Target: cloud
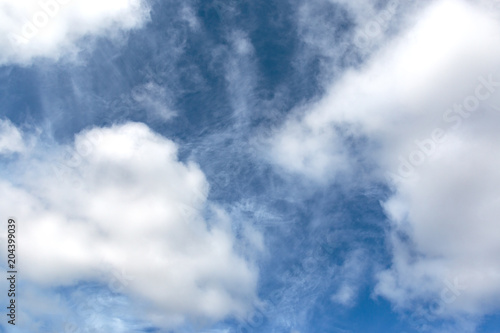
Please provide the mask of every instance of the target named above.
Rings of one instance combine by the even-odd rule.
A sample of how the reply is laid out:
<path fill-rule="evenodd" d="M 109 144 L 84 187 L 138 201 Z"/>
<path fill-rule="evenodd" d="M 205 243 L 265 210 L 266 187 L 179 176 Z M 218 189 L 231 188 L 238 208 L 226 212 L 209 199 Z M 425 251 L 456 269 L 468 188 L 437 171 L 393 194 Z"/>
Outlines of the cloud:
<path fill-rule="evenodd" d="M 177 114 L 165 106 L 171 101 L 170 100 L 168 93 L 165 89 L 158 85 L 152 82 L 148 82 L 148 83 L 135 87 L 132 92 L 131 96 L 134 102 L 145 108 L 149 118 L 153 119 L 157 118 L 166 121 L 170 119 Z"/>
<path fill-rule="evenodd" d="M 353 301 L 353 299 L 357 293 L 357 292 L 354 291 L 352 287 L 347 284 L 343 284 L 335 294 L 331 297 L 332 301 L 333 301 L 342 305 L 347 306 L 352 305 Z"/>
<path fill-rule="evenodd" d="M 178 162 L 176 144 L 154 133 L 145 125 L 138 123 L 128 123 L 107 128 L 94 128 L 76 135 L 74 145 L 60 147 L 13 163 L 10 168 L 18 170 L 13 179 L 0 179 L 1 210 L 15 215 L 20 226 L 19 231 L 19 257 L 23 258 L 20 268 L 25 282 L 46 288 L 75 285 L 82 281 L 95 281 L 106 284 L 114 292 L 122 293 L 146 307 L 145 318 L 167 326 L 181 324 L 187 319 L 219 320 L 228 316 L 243 316 L 255 300 L 257 273 L 253 265 L 234 249 L 235 241 L 227 215 L 207 201 L 209 186 L 202 171 L 194 162 Z"/>
<path fill-rule="evenodd" d="M 340 268 L 336 275 L 339 280 L 342 281 L 338 289 L 331 297 L 332 301 L 346 307 L 350 307 L 354 305 L 360 288 L 362 277 L 366 271 L 366 256 L 361 249 L 349 254 L 349 256 Z"/>
<path fill-rule="evenodd" d="M 25 149 L 25 145 L 23 140 L 22 135 L 18 129 L 8 120 L 0 120 L 0 154 L 8 154 L 18 152 L 23 152 Z"/>
<path fill-rule="evenodd" d="M 500 252 L 498 233 L 497 234 L 500 197 L 500 175 L 496 167 L 500 161 L 500 155 L 495 153 L 494 143 L 499 139 L 497 133 L 472 131 L 469 133 L 451 134 L 446 142 L 442 144 L 429 162 L 418 171 L 414 179 L 398 185 L 397 192 L 385 205 L 386 210 L 399 230 L 406 230 L 411 236 L 415 251 L 424 257 L 416 257 L 406 254 L 402 244 L 394 247 L 394 267 L 382 274 L 379 289 L 381 294 L 387 295 L 400 306 L 405 307 L 416 297 L 415 290 L 432 294 L 448 311 L 459 311 L 475 314 L 491 311 L 492 307 L 500 306 L 494 299 L 500 294 L 498 283 L 500 276 L 500 263 L 497 258 Z M 447 291 L 447 284 L 456 279 L 461 286 L 456 294 Z M 396 282 L 400 294 L 396 295 L 388 291 Z M 489 119 L 498 121 L 498 115 L 490 115 Z M 435 285 L 424 282 L 430 278 L 435 281 Z"/>
<path fill-rule="evenodd" d="M 29 65 L 36 57 L 56 59 L 77 54 L 82 46 L 79 41 L 84 38 L 99 36 L 114 37 L 121 31 L 140 28 L 149 17 L 149 8 L 143 0 L 118 0 L 102 1 L 92 0 L 88 1 L 74 0 L 28 0 L 20 2 L 14 2 L 7 0 L 1 0 L 0 5 L 0 45 L 3 51 L 0 57 L 0 65 L 13 64 Z"/>
<path fill-rule="evenodd" d="M 493 125 L 499 121 L 500 43 L 498 13 L 487 10 L 484 6 L 463 1 L 434 1 L 415 13 L 416 20 L 406 23 L 402 32 L 388 41 L 357 69 L 347 69 L 320 100 L 296 109 L 285 124 L 274 131 L 267 146 L 270 150 L 269 160 L 278 167 L 319 183 L 329 183 L 333 181 L 358 182 L 360 163 L 369 163 L 370 181 L 385 181 L 395 192 L 384 204 L 391 226 L 393 266 L 381 274 L 376 293 L 389 299 L 400 309 L 414 309 L 423 303 L 441 299 L 441 294 L 446 294 L 453 302 L 444 302 L 440 316 L 456 314 L 485 314 L 500 305 L 494 298 L 498 298 L 499 256 L 497 224 L 500 174 L 497 167 L 500 156 L 492 144 L 500 139 Z M 450 296 L 449 284 L 457 283 L 468 285 Z M 350 149 L 353 141 L 369 142 L 356 152 Z M 347 299 L 346 289 L 339 291 L 338 300 Z"/>
<path fill-rule="evenodd" d="M 343 141 L 338 132 L 334 130 L 325 131 L 321 129 L 312 128 L 306 124 L 308 120 L 303 120 L 291 119 L 273 135 L 270 147 L 265 149 L 267 152 L 266 157 L 284 170 L 291 173 L 299 173 L 319 182 L 333 179 L 343 172 L 347 172 L 349 167 L 349 154 L 347 150 L 343 145 Z"/>

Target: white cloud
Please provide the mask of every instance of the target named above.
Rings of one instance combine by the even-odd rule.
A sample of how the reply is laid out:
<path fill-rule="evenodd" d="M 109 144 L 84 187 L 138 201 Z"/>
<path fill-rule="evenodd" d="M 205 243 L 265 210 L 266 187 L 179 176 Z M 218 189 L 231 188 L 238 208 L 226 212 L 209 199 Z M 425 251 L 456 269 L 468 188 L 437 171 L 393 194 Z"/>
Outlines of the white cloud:
<path fill-rule="evenodd" d="M 394 248 L 394 265 L 392 269 L 383 273 L 379 287 L 380 294 L 387 295 L 400 306 L 405 307 L 419 296 L 415 291 L 430 293 L 450 311 L 460 311 L 473 314 L 486 312 L 500 305 L 496 300 L 500 294 L 500 262 L 498 258 L 500 254 L 500 241 L 498 221 L 500 202 L 500 174 L 497 167 L 500 162 L 500 155 L 495 152 L 495 143 L 499 138 L 495 132 L 452 133 L 428 163 L 420 169 L 414 179 L 397 185 L 397 194 L 386 203 L 385 208 L 390 216 L 400 216 L 393 219 L 397 229 L 406 230 L 411 236 L 415 251 L 424 256 L 416 259 L 405 254 L 400 245 Z M 446 292 L 446 283 L 458 278 L 463 288 L 457 295 Z M 435 281 L 434 285 L 428 283 L 429 278 Z M 498 115 L 492 115 L 490 119 L 498 119 Z M 398 294 L 392 294 L 392 290 L 398 290 Z M 402 202 L 404 209 L 397 208 Z M 404 212 L 404 217 L 400 215 L 400 210 Z"/>
<path fill-rule="evenodd" d="M 90 0 L 28 0 L 20 1 L 0 0 L 0 46 L 3 50 L 0 59 L 0 65 L 11 64 L 17 64 L 28 65 L 37 57 L 56 59 L 66 56 L 74 56 L 79 50 L 78 41 L 85 37 L 94 36 L 113 36 L 122 30 L 128 30 L 138 28 L 149 18 L 149 10 L 144 0 L 110 0 L 106 1 Z"/>
<path fill-rule="evenodd" d="M 320 182 L 325 180 L 332 180 L 340 173 L 348 171 L 349 163 L 349 155 L 345 147 L 342 146 L 342 139 L 335 130 L 326 130 L 309 126 L 305 118 L 303 123 L 298 119 L 293 118 L 284 125 L 273 137 L 270 143 L 270 148 L 265 148 L 266 157 L 278 165 L 287 172 L 303 174 L 309 178 Z"/>
<path fill-rule="evenodd" d="M 377 12 L 372 2 L 368 0 L 356 0 L 352 1 L 346 0 L 328 0 L 329 2 L 337 4 L 344 6 L 353 17 L 355 22 L 359 24 L 365 22 L 373 17 Z M 398 1 L 390 1 L 393 2 L 400 2 Z"/>
<path fill-rule="evenodd" d="M 335 277 L 341 281 L 342 281 L 338 289 L 331 297 L 332 301 L 346 307 L 350 307 L 355 304 L 362 278 L 366 270 L 366 254 L 359 250 L 350 254 L 347 259 L 340 268 Z"/>
<path fill-rule="evenodd" d="M 153 119 L 158 118 L 164 121 L 169 120 L 177 114 L 175 112 L 170 110 L 166 105 L 170 102 L 166 89 L 152 82 L 148 82 L 148 83 L 135 87 L 132 92 L 132 99 L 137 103 L 146 109 L 148 117 Z"/>
<path fill-rule="evenodd" d="M 193 30 L 196 31 L 200 30 L 201 25 L 192 8 L 188 6 L 184 5 L 184 7 L 182 7 L 181 14 L 181 18 L 188 23 L 189 27 Z"/>
<path fill-rule="evenodd" d="M 335 294 L 331 297 L 332 301 L 333 301 L 342 305 L 347 306 L 351 305 L 353 301 L 353 298 L 356 296 L 357 292 L 353 290 L 353 288 L 347 284 L 343 284 Z"/>
<path fill-rule="evenodd" d="M 344 152 L 347 143 L 339 133 L 346 131 L 353 137 L 369 139 L 371 149 L 362 152 L 362 160 L 373 161 L 378 167 L 371 175 L 380 180 L 386 174 L 398 175 L 399 182 L 391 182 L 395 194 L 384 205 L 393 225 L 393 266 L 381 274 L 377 293 L 389 299 L 401 308 L 414 308 L 418 303 L 441 299 L 442 293 L 454 300 L 444 303 L 440 316 L 459 313 L 484 314 L 499 306 L 500 264 L 497 259 L 500 255 L 498 234 L 500 157 L 494 144 L 500 139 L 494 124 L 498 124 L 500 113 L 487 105 L 499 106 L 500 25 L 496 19 L 497 13 L 486 10 L 481 6 L 462 1 L 441 0 L 433 2 L 417 14 L 418 19 L 403 33 L 386 44 L 360 69 L 346 71 L 321 100 L 299 110 L 271 136 L 269 159 L 279 167 L 321 182 L 329 182 L 350 170 L 355 170 L 360 156 Z M 449 284 L 456 279 L 467 286 L 450 296 Z M 402 160 L 415 162 L 411 173 L 401 176 Z M 347 299 L 347 290 L 340 289 L 337 300 Z M 404 231 L 410 238 L 404 242 L 395 236 Z"/>
<path fill-rule="evenodd" d="M 23 258 L 19 269 L 23 275 L 23 281 L 48 287 L 73 285 L 80 281 L 100 280 L 116 291 L 121 292 L 144 304 L 152 304 L 147 313 L 149 319 L 165 325 L 181 324 L 186 318 L 220 319 L 229 316 L 241 316 L 246 314 L 255 300 L 257 274 L 252 265 L 235 251 L 230 222 L 224 212 L 213 207 L 206 200 L 209 186 L 203 173 L 196 164 L 178 162 L 176 144 L 149 130 L 144 124 L 129 123 L 102 129 L 96 128 L 76 135 L 74 147 L 80 156 L 64 160 L 64 150 L 59 148 L 57 153 L 47 153 L 41 158 L 18 162 L 15 168 L 22 170 L 14 181 L 4 179 L 0 181 L 1 210 L 16 216 L 19 226 L 19 257 Z"/>
<path fill-rule="evenodd" d="M 6 154 L 18 152 L 22 152 L 26 149 L 23 139 L 22 135 L 18 129 L 8 120 L 0 120 L 0 154 Z"/>

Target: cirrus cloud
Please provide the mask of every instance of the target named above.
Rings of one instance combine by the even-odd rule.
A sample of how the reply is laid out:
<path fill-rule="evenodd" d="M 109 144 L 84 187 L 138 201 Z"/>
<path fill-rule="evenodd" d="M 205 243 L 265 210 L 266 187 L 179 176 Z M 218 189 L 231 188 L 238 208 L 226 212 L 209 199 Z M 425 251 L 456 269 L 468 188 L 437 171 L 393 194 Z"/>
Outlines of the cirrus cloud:
<path fill-rule="evenodd" d="M 379 274 L 375 294 L 388 298 L 400 309 L 414 310 L 451 293 L 448 285 L 458 284 L 460 289 L 451 302 L 442 302 L 440 311 L 432 313 L 437 316 L 453 316 L 458 314 L 481 315 L 489 313 L 500 306 L 498 302 L 500 270 L 498 240 L 499 155 L 493 144 L 499 140 L 498 133 L 492 124 L 498 124 L 500 49 L 500 26 L 497 13 L 487 10 L 483 5 L 462 1 L 441 0 L 431 3 L 418 13 L 417 19 L 380 48 L 358 69 L 349 69 L 330 87 L 322 99 L 296 110 L 286 123 L 272 134 L 267 146 L 272 152 L 267 158 L 278 167 L 320 183 L 345 180 L 344 175 L 351 174 L 350 181 L 359 181 L 358 172 L 360 163 L 370 162 L 370 181 L 386 181 L 393 191 L 391 197 L 383 204 L 390 222 L 393 265 Z M 416 160 L 416 150 L 421 159 L 412 167 L 412 177 L 400 177 L 401 161 Z M 346 148 L 351 144 L 344 135 L 351 139 L 365 140 L 369 143 L 361 151 L 351 152 Z M 334 298 L 342 300 L 347 293 L 342 290 Z M 439 138 L 438 142 L 429 142 L 433 138 Z"/>

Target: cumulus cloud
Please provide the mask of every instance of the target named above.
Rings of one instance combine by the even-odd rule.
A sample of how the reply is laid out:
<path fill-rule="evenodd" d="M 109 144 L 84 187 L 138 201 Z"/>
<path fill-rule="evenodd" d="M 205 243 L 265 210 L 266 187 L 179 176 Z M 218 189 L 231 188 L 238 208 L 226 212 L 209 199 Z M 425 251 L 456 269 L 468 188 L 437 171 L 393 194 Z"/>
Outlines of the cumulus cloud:
<path fill-rule="evenodd" d="M 397 194 L 385 203 L 386 210 L 398 229 L 407 231 L 411 236 L 416 251 L 425 257 L 416 259 L 404 253 L 399 246 L 395 246 L 394 253 L 395 259 L 393 269 L 381 274 L 380 293 L 389 295 L 399 305 L 406 306 L 418 295 L 414 295 L 415 290 L 437 293 L 436 300 L 441 301 L 451 310 L 458 310 L 475 314 L 490 310 L 492 306 L 499 306 L 495 300 L 499 296 L 500 264 L 497 258 L 500 253 L 498 231 L 498 223 L 500 196 L 500 174 L 497 167 L 500 160 L 500 155 L 495 153 L 494 143 L 500 138 L 495 132 L 481 133 L 472 131 L 469 133 L 451 134 L 446 142 L 442 144 L 429 162 L 418 171 L 413 179 L 400 183 L 397 188 Z M 446 290 L 447 284 L 456 279 L 461 287 L 456 294 Z M 430 277 L 436 281 L 436 285 L 425 283 Z M 399 296 L 392 294 L 391 288 L 400 290 Z M 498 121 L 498 115 L 490 115 L 490 120 Z M 395 282 L 398 288 L 393 288 Z"/>
<path fill-rule="evenodd" d="M 146 126 L 136 122 L 102 129 L 96 128 L 77 134 L 74 145 L 58 148 L 56 153 L 34 157 L 29 161 L 29 169 L 24 165 L 27 161 L 14 162 L 13 168 L 20 170 L 13 179 L 0 180 L 1 211 L 15 213 L 20 227 L 19 240 L 23 245 L 19 247 L 19 257 L 23 258 L 19 271 L 23 272 L 23 281 L 43 287 L 72 286 L 81 281 L 98 281 L 109 285 L 113 292 L 121 292 L 140 304 L 146 304 L 146 318 L 167 326 L 180 324 L 187 318 L 217 320 L 229 316 L 242 316 L 248 311 L 255 298 L 257 274 L 252 264 L 234 249 L 234 242 L 229 219 L 223 211 L 206 201 L 209 185 L 197 164 L 177 160 L 177 145 L 152 131 Z"/>
<path fill-rule="evenodd" d="M 128 30 L 141 27 L 149 16 L 149 11 L 145 1 L 139 0 L 82 1 L 78 0 L 29 0 L 18 2 L 4 0 L 0 2 L 0 45 L 3 51 L 0 57 L 0 65 L 11 64 L 29 65 L 34 58 L 40 57 L 58 59 L 64 56 L 76 54 L 79 50 L 78 41 L 84 38 L 92 36 L 112 36 L 123 30 Z"/>
<path fill-rule="evenodd" d="M 415 22 L 409 23 L 407 29 L 387 43 L 358 69 L 346 70 L 342 78 L 333 84 L 322 99 L 296 111 L 286 124 L 274 132 L 271 138 L 269 159 L 279 167 L 324 182 L 330 182 L 349 170 L 355 174 L 359 161 L 370 161 L 377 166 L 372 173 L 372 180 L 387 180 L 395 194 L 383 204 L 392 223 L 393 266 L 381 274 L 376 293 L 388 298 L 401 308 L 414 308 L 421 302 L 433 301 L 445 294 L 451 302 L 443 302 L 439 315 L 456 313 L 485 314 L 497 305 L 499 273 L 498 223 L 499 173 L 497 168 L 500 156 L 492 144 L 500 139 L 492 124 L 498 124 L 500 87 L 500 25 L 497 19 L 498 13 L 490 10 L 482 4 L 474 4 L 464 1 L 441 0 L 433 2 L 417 13 Z M 342 133 L 349 133 L 348 138 L 369 139 L 369 149 L 354 154 L 346 149 L 350 144 Z M 345 288 L 334 297 L 339 301 L 347 298 L 349 289 Z M 409 238 L 399 238 L 402 232 Z"/>

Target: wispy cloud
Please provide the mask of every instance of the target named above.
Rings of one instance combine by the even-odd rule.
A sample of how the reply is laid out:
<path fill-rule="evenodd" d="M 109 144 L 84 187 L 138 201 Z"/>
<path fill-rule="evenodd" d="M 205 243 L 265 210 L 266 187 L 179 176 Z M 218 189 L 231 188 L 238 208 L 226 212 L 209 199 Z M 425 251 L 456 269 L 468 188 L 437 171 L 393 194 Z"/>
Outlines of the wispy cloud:
<path fill-rule="evenodd" d="M 498 114 L 486 105 L 484 99 L 495 106 L 498 102 L 499 27 L 492 14 L 482 7 L 464 2 L 443 1 L 433 3 L 419 12 L 415 23 L 408 25 L 400 36 L 395 36 L 376 52 L 359 69 L 346 71 L 328 90 L 326 96 L 319 101 L 298 109 L 271 137 L 271 160 L 280 168 L 323 183 L 344 181 L 350 184 L 357 180 L 359 163 L 371 162 L 375 167 L 364 181 L 376 182 L 382 180 L 387 172 L 397 173 L 402 157 L 407 157 L 416 149 L 431 149 L 427 140 L 438 127 L 441 131 L 439 138 L 446 134 L 446 143 L 435 142 L 435 153 L 415 169 L 415 177 L 394 185 L 394 195 L 386 204 L 388 216 L 393 220 L 394 235 L 404 231 L 411 241 L 394 242 L 394 266 L 384 273 L 379 285 L 378 294 L 389 299 L 399 306 L 414 309 L 423 300 L 428 300 L 441 291 L 443 282 L 458 276 L 466 277 L 469 285 L 452 304 L 446 304 L 446 311 L 473 314 L 488 313 L 499 305 L 491 299 L 497 294 L 497 263 L 493 258 L 497 252 L 495 232 L 498 173 L 495 168 L 498 157 L 491 143 L 499 139 L 489 124 L 498 121 Z M 342 131 L 359 140 L 367 139 L 371 143 L 355 153 L 345 150 L 351 141 L 339 135 Z M 340 289 L 334 297 L 336 301 L 348 300 L 350 288 Z M 459 126 L 451 117 L 452 113 L 461 118 Z M 346 170 L 351 171 L 351 178 L 345 179 Z M 410 254 L 414 250 L 417 258 Z"/>

